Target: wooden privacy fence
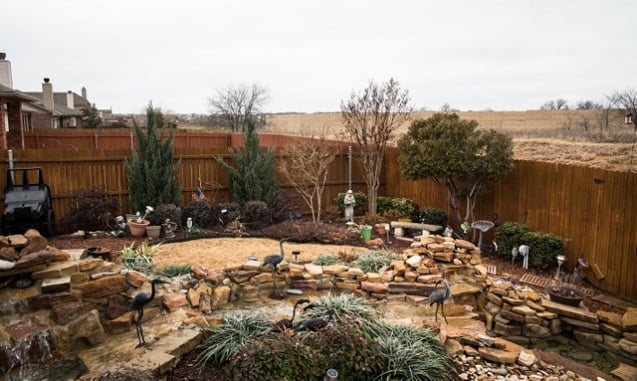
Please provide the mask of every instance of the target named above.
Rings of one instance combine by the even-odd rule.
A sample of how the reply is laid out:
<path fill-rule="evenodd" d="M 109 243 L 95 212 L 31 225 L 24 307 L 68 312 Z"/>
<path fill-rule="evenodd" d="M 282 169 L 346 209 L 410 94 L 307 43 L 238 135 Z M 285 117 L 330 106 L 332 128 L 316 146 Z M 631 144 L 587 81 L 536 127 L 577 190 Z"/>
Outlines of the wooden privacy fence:
<path fill-rule="evenodd" d="M 605 278 L 599 280 L 590 270 L 585 275 L 595 286 L 624 298 L 637 300 L 637 286 L 634 275 L 637 271 L 637 174 L 539 162 L 517 161 L 515 169 L 498 183 L 492 185 L 479 201 L 475 211 L 475 219 L 491 219 L 496 212 L 501 220 L 525 223 L 532 229 L 556 235 L 565 239 L 567 255 L 566 268 L 573 269 L 580 251 L 586 259 L 599 268 Z M 18 150 L 13 152 L 15 167 L 42 167 L 44 179 L 51 189 L 54 210 L 58 219 L 65 214 L 76 190 L 98 185 L 104 186 L 108 194 L 118 198 L 122 213 L 129 213 L 127 179 L 123 164 L 131 153 L 130 149 L 105 150 L 76 149 Z M 208 198 L 217 201 L 230 201 L 227 177 L 215 159 L 219 155 L 228 159 L 226 148 L 177 148 L 175 157 L 181 161 L 178 178 L 182 193 L 183 205 L 190 201 L 193 190 L 202 186 Z M 392 197 L 405 197 L 413 199 L 420 207 L 436 207 L 449 211 L 445 195 L 430 181 L 408 181 L 403 179 L 398 168 L 398 149 L 388 149 L 380 194 Z M 330 167 L 327 185 L 322 200 L 324 206 L 331 205 L 336 195 L 348 189 L 348 156 L 344 147 Z M 366 188 L 359 167 L 355 162 L 352 177 L 354 190 L 365 192 Z M 0 173 L 5 173 L 8 167 L 7 150 L 0 152 L 4 159 L 0 163 Z M 293 191 L 279 174 L 278 179 L 284 191 Z M 6 176 L 0 176 L 0 184 L 4 190 Z M 279 151 L 276 160 L 286 160 Z"/>

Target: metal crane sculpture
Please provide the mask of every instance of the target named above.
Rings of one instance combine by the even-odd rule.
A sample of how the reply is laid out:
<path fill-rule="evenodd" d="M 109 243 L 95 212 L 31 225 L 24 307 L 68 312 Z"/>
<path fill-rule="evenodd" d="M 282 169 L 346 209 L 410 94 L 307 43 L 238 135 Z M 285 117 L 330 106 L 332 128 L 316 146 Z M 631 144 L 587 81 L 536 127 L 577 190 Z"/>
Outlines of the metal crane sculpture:
<path fill-rule="evenodd" d="M 146 292 L 141 292 L 135 295 L 133 301 L 131 305 L 131 310 L 137 311 L 138 315 L 136 320 L 136 324 L 137 336 L 139 342 L 136 348 L 142 347 L 145 343 L 142 327 L 142 320 L 144 311 L 144 307 L 154 299 L 156 291 L 155 288 L 156 284 L 166 284 L 170 282 L 159 279 L 153 279 L 151 282 L 151 293 L 149 296 Z"/>
<path fill-rule="evenodd" d="M 297 307 L 298 305 L 311 302 L 309 299 L 299 299 L 294 305 L 292 315 L 290 319 L 282 319 L 275 323 L 271 330 L 271 331 L 276 332 L 282 332 L 286 329 L 292 329 Z"/>
<path fill-rule="evenodd" d="M 328 322 L 324 319 L 320 318 L 313 318 L 300 322 L 298 326 L 298 330 L 303 331 L 303 330 L 315 332 L 323 328 L 327 325 Z"/>
<path fill-rule="evenodd" d="M 279 240 L 280 246 L 280 255 L 274 254 L 266 256 L 261 266 L 270 265 L 272 272 L 272 277 L 273 287 L 275 291 L 275 295 L 280 295 L 278 288 L 275 281 L 275 277 L 277 265 L 282 262 L 284 258 L 284 254 L 283 243 L 289 240 L 289 238 L 283 238 Z"/>
<path fill-rule="evenodd" d="M 451 293 L 450 286 L 447 280 L 440 278 L 436 280 L 435 285 L 436 289 L 430 294 L 428 300 L 431 307 L 435 302 L 436 306 L 435 316 L 435 320 L 437 323 L 437 313 L 440 306 L 446 325 L 448 322 L 446 316 L 444 312 L 444 302 L 450 297 Z M 444 289 L 439 289 L 437 288 L 440 283 L 444 283 Z"/>

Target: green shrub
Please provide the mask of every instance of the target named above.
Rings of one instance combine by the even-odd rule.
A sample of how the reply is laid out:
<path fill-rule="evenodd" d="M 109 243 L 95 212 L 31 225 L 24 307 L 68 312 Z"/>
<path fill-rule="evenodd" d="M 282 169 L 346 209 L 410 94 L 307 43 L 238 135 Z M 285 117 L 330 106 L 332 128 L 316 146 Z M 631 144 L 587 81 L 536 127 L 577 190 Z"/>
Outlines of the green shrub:
<path fill-rule="evenodd" d="M 150 220 L 151 225 L 158 225 L 160 226 L 165 223 L 166 219 L 170 219 L 170 221 L 180 224 L 181 222 L 182 212 L 181 208 L 173 204 L 161 204 L 156 207 L 152 213 L 148 217 L 149 222 Z"/>
<path fill-rule="evenodd" d="M 498 244 L 498 254 L 507 258 L 511 258 L 512 249 L 522 244 L 526 244 L 523 237 L 527 233 L 531 230 L 525 225 L 513 222 L 505 222 L 497 228 L 495 234 L 495 238 Z"/>
<path fill-rule="evenodd" d="M 383 196 L 378 196 L 377 199 L 377 214 L 382 215 L 384 215 L 388 210 L 392 209 L 392 199 L 391 197 Z"/>
<path fill-rule="evenodd" d="M 564 244 L 560 237 L 554 236 L 550 234 L 539 232 L 528 232 L 522 236 L 523 243 L 529 246 L 529 266 L 544 270 L 553 268 L 557 266 L 556 256 L 560 255 L 564 255 Z"/>
<path fill-rule="evenodd" d="M 391 260 L 399 258 L 396 255 L 390 252 L 374 251 L 369 252 L 365 252 L 361 253 L 358 257 L 352 264 L 367 273 L 371 272 L 374 273 L 378 272 L 381 268 L 385 266 L 389 266 Z"/>
<path fill-rule="evenodd" d="M 448 222 L 448 216 L 447 212 L 441 209 L 427 207 L 429 208 L 421 208 L 418 213 L 418 217 L 420 222 L 424 224 L 438 225 L 444 228 Z"/>
<path fill-rule="evenodd" d="M 162 204 L 171 204 L 181 205 L 181 193 L 177 183 L 177 176 L 180 163 L 174 161 L 174 138 L 172 132 L 166 137 L 162 132 L 168 124 L 162 113 L 149 104 L 147 108 L 147 124 L 144 130 L 133 120 L 135 132 L 139 149 L 132 152 L 132 158 L 124 160 L 124 167 L 127 175 L 130 201 L 129 206 L 132 211 L 144 210 L 146 206 L 156 206 Z"/>
<path fill-rule="evenodd" d="M 377 201 L 377 214 L 384 216 L 388 219 L 393 220 L 399 218 L 406 218 L 413 219 L 417 206 L 414 201 L 408 198 L 393 198 L 385 196 L 378 196 Z"/>
<path fill-rule="evenodd" d="M 356 202 L 354 206 L 354 216 L 362 216 L 366 214 L 368 209 L 368 200 L 367 195 L 361 192 L 353 192 L 354 197 Z M 335 203 L 341 215 L 344 216 L 344 211 L 345 207 L 344 202 L 344 198 L 346 193 L 339 193 L 334 200 Z"/>
<path fill-rule="evenodd" d="M 417 206 L 414 201 L 408 198 L 393 198 L 392 200 L 391 207 L 399 212 L 402 218 L 410 218 L 414 217 Z"/>

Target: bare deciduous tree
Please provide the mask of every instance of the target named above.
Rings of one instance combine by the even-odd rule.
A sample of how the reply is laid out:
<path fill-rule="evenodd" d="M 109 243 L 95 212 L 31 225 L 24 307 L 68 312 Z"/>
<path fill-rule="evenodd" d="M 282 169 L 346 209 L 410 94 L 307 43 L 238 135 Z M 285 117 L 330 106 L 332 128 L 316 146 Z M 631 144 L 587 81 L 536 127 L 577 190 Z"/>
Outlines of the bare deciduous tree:
<path fill-rule="evenodd" d="M 368 87 L 359 94 L 353 92 L 347 102 L 341 100 L 341 111 L 346 133 L 351 141 L 360 147 L 360 154 L 358 160 L 362 167 L 362 173 L 367 185 L 368 193 L 368 212 L 371 216 L 376 214 L 377 200 L 382 165 L 387 144 L 393 137 L 394 132 L 401 124 L 409 119 L 412 108 L 407 90 L 401 90 L 398 82 L 392 78 L 387 83 L 378 84 L 370 81 Z"/>
<path fill-rule="evenodd" d="M 321 200 L 327 178 L 329 164 L 334 161 L 338 152 L 338 148 L 334 146 L 330 146 L 326 141 L 326 130 L 322 129 L 317 135 L 311 134 L 306 138 L 287 146 L 284 150 L 285 159 L 280 162 L 279 167 L 280 170 L 299 194 L 305 203 L 311 210 L 313 222 L 318 223 L 321 218 L 322 204 Z"/>
<path fill-rule="evenodd" d="M 624 112 L 631 115 L 632 123 L 635 131 L 637 131 L 637 89 L 629 89 L 622 91 L 615 91 L 609 98 L 610 102 L 614 105 L 623 109 Z"/>
<path fill-rule="evenodd" d="M 258 115 L 261 111 L 261 107 L 265 104 L 268 98 L 267 89 L 257 84 L 247 85 L 241 84 L 236 86 L 229 86 L 221 90 L 217 90 L 217 96 L 209 99 L 210 109 L 210 119 L 222 122 L 223 126 L 228 128 L 233 132 L 244 132 L 245 120 L 246 115 L 250 115 L 258 121 Z"/>
<path fill-rule="evenodd" d="M 542 110 L 567 110 L 569 109 L 567 100 L 566 99 L 558 98 L 558 99 L 545 102 L 540 108 Z"/>

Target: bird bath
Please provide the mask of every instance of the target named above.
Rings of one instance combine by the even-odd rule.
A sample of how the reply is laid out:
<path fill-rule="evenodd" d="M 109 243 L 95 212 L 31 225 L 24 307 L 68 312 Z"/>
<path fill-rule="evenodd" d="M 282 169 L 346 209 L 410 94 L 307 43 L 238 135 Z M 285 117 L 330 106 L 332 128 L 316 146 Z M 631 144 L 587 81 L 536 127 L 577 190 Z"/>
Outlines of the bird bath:
<path fill-rule="evenodd" d="M 482 244 L 483 234 L 495 226 L 495 225 L 492 221 L 486 220 L 477 220 L 473 222 L 472 221 L 471 228 L 476 229 L 480 232 L 479 235 L 478 247 L 482 250 Z"/>

